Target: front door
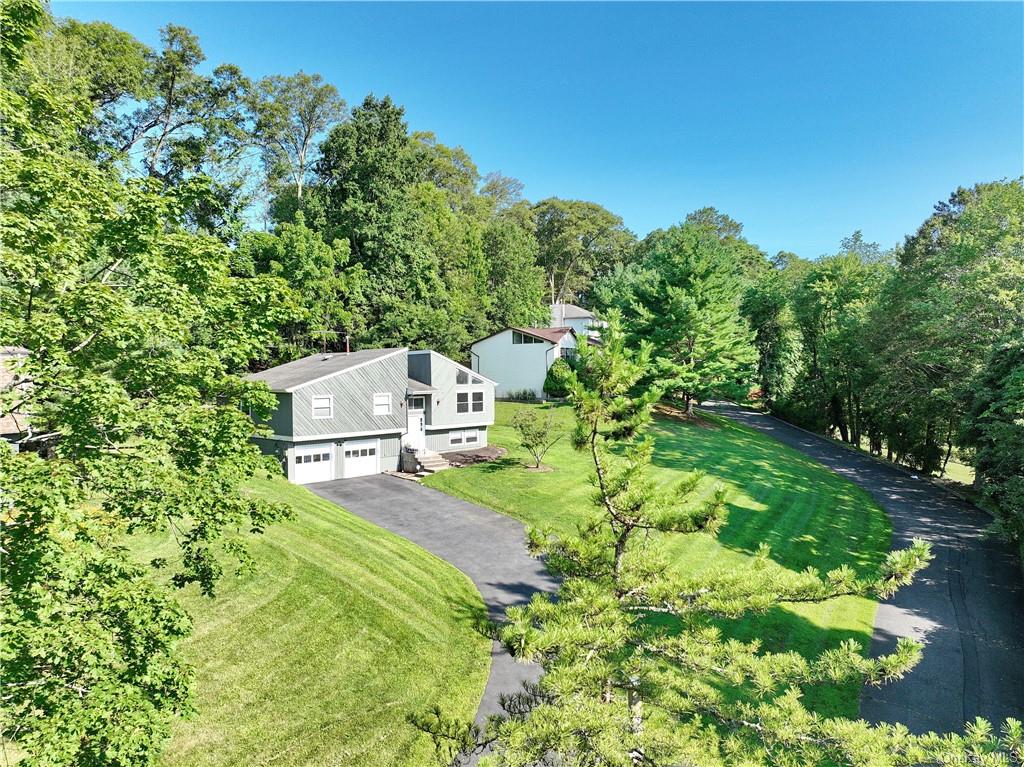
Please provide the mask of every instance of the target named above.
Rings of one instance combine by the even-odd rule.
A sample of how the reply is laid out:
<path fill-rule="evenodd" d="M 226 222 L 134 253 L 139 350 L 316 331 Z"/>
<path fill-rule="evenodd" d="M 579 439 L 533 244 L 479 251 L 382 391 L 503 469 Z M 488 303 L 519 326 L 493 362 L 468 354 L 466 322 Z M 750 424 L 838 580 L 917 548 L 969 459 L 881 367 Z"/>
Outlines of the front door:
<path fill-rule="evenodd" d="M 407 432 L 403 441 L 406 446 L 411 448 L 417 452 L 425 449 L 425 415 L 423 410 L 408 410 Z"/>

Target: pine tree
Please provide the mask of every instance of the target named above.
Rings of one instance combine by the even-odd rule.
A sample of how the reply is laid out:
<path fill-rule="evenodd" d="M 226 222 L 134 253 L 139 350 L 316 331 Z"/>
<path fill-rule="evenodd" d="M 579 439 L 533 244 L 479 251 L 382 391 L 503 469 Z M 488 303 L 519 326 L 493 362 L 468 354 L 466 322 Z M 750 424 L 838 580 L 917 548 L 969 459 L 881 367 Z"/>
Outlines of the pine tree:
<path fill-rule="evenodd" d="M 673 572 L 659 554 L 658 539 L 663 536 L 716 533 L 726 519 L 726 491 L 700 492 L 697 473 L 670 489 L 659 488 L 647 474 L 653 446 L 643 434 L 660 391 L 639 385 L 651 360 L 651 346 L 645 343 L 635 357 L 630 355 L 617 317 L 613 315 L 602 346 L 583 348 L 569 388 L 577 422 L 573 443 L 592 457 L 595 510 L 572 538 L 531 529 L 530 546 L 563 581 L 557 597 L 537 594 L 527 606 L 511 608 L 497 635 L 513 655 L 542 665 L 542 679 L 505 700 L 506 715 L 492 718 L 483 729 L 456 723 L 438 709 L 413 719 L 446 753 L 485 751 L 488 765 L 819 765 L 1020 764 L 1024 739 L 1020 723 L 1009 721 L 1001 739 L 982 721 L 971 726 L 965 736 L 913 736 L 903 727 L 821 717 L 805 708 L 800 698 L 809 687 L 855 681 L 878 685 L 899 678 L 918 662 L 921 646 L 902 638 L 893 654 L 869 660 L 854 641 L 846 641 L 811 658 L 729 638 L 728 621 L 786 604 L 824 601 L 853 594 L 885 599 L 906 583 L 932 558 L 927 544 L 917 540 L 907 549 L 890 553 L 877 573 L 863 574 L 844 566 L 823 575 L 812 569 L 797 573 L 770 565 L 768 548 L 763 546 L 750 570 L 715 570 L 697 575 Z"/>

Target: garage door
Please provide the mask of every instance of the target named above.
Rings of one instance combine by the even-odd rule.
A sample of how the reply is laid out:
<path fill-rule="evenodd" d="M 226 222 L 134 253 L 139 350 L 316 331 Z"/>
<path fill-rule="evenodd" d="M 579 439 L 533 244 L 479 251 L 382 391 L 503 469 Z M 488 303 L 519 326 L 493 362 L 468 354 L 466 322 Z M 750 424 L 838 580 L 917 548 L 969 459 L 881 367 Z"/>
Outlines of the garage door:
<path fill-rule="evenodd" d="M 294 450 L 294 462 L 293 481 L 298 484 L 306 484 L 333 480 L 335 476 L 333 464 L 333 443 L 328 443 L 307 445 L 297 445 Z"/>
<path fill-rule="evenodd" d="M 377 439 L 346 441 L 343 445 L 343 478 L 350 478 L 375 474 L 379 473 L 379 447 Z"/>

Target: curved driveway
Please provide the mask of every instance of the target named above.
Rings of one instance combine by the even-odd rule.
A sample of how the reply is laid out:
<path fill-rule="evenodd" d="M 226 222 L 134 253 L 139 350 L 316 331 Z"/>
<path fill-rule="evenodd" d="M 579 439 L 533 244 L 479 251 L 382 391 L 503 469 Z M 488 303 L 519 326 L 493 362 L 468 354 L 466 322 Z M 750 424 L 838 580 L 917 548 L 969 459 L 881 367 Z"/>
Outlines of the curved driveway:
<path fill-rule="evenodd" d="M 500 620 L 508 607 L 526 603 L 536 591 L 556 591 L 557 583 L 540 561 L 529 556 L 526 549 L 524 526 L 514 519 L 404 479 L 386 475 L 374 476 L 306 485 L 314 493 L 379 526 L 398 534 L 450 563 L 467 575 L 478 588 L 491 620 Z M 496 640 L 492 646 L 490 675 L 477 713 L 477 721 L 481 722 L 490 714 L 500 712 L 499 696 L 520 690 L 524 681 L 536 681 L 541 670 L 536 665 L 516 662 Z"/>
<path fill-rule="evenodd" d="M 925 643 L 923 661 L 903 679 L 881 687 L 865 687 L 861 703 L 861 715 L 871 722 L 903 722 L 913 732 L 962 730 L 964 723 L 980 715 L 998 724 L 1007 717 L 1024 718 L 1024 591 L 1020 570 L 1008 547 L 982 533 L 990 519 L 985 513 L 940 488 L 892 466 L 840 446 L 771 417 L 720 402 L 705 408 L 750 426 L 803 453 L 867 490 L 887 512 L 893 525 L 893 547 L 904 547 L 915 537 L 930 541 L 936 559 L 914 581 L 878 607 L 871 646 L 872 656 L 892 651 L 899 636 L 912 636 Z"/>

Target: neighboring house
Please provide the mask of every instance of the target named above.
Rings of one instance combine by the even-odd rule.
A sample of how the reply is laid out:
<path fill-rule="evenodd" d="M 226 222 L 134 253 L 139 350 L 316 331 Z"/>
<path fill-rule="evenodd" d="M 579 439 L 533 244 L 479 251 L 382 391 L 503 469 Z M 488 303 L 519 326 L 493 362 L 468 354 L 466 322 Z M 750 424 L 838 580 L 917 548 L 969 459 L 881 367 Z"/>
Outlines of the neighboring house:
<path fill-rule="evenodd" d="M 494 383 L 436 352 L 410 352 L 404 348 L 360 350 L 348 353 L 316 354 L 248 376 L 249 380 L 264 381 L 277 397 L 278 406 L 266 425 L 273 434 L 257 440 L 264 452 L 278 457 L 289 480 L 302 484 L 369 475 L 399 468 L 402 447 L 422 455 L 486 446 L 488 426 L 493 423 Z"/>
<path fill-rule="evenodd" d="M 471 367 L 478 373 L 501 383 L 496 383 L 496 396 L 502 398 L 529 391 L 539 398 L 544 398 L 543 385 L 549 368 L 558 358 L 572 358 L 576 352 L 577 339 L 575 331 L 570 327 L 551 328 L 508 328 L 474 342 L 471 347 Z"/>
<path fill-rule="evenodd" d="M 17 378 L 15 368 L 19 362 L 28 357 L 29 350 L 25 348 L 16 346 L 0 346 L 0 393 L 11 394 L 17 399 L 17 392 L 11 392 L 12 389 L 24 387 L 24 384 L 16 384 Z M 22 437 L 28 430 L 28 418 L 22 413 L 6 410 L 10 405 L 0 404 L 0 440 L 14 441 Z"/>
<path fill-rule="evenodd" d="M 598 319 L 594 313 L 573 304 L 560 303 L 550 305 L 551 321 L 551 326 L 555 328 L 562 327 L 571 327 L 575 332 L 578 338 L 596 338 L 600 333 L 601 328 L 606 327 L 607 323 Z"/>

